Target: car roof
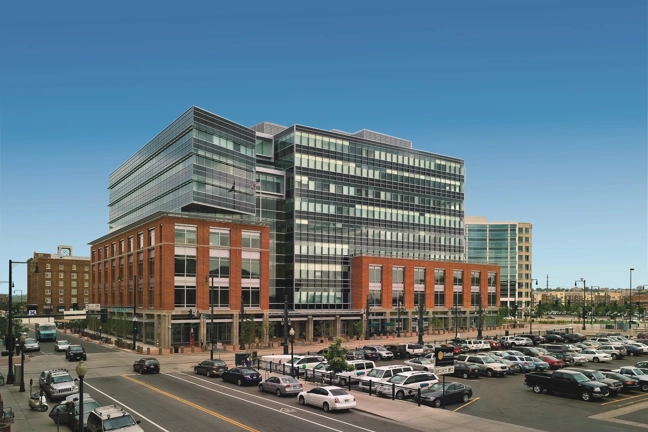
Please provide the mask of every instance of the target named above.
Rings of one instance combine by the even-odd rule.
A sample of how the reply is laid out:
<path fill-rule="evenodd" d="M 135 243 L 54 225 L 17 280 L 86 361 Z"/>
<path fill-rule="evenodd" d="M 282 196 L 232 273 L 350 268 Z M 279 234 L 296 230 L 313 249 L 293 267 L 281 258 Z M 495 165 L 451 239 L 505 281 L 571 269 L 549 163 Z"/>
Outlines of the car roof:
<path fill-rule="evenodd" d="M 124 410 L 124 409 L 116 405 L 106 405 L 108 406 L 97 407 L 92 411 L 101 418 L 105 419 L 113 417 L 121 417 L 129 414 Z"/>

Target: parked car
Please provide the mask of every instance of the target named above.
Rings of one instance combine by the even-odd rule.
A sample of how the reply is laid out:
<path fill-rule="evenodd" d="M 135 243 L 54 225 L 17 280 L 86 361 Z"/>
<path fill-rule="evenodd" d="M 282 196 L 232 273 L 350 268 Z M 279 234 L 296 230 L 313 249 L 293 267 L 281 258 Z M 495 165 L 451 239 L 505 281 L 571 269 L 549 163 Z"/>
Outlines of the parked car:
<path fill-rule="evenodd" d="M 579 369 L 575 371 L 582 373 L 591 380 L 594 381 L 600 382 L 607 385 L 610 390 L 610 395 L 615 396 L 623 389 L 623 385 L 621 381 L 616 379 L 606 377 L 600 371 L 592 369 Z M 573 369 L 564 369 L 567 370 L 575 370 Z"/>
<path fill-rule="evenodd" d="M 552 343 L 561 342 L 565 342 L 565 340 L 561 335 L 557 334 L 549 333 L 551 334 L 547 334 L 544 336 L 546 343 Z"/>
<path fill-rule="evenodd" d="M 434 367 L 435 363 L 432 358 L 421 357 L 419 358 L 415 358 L 405 361 L 404 364 L 410 366 L 415 370 L 431 371 Z"/>
<path fill-rule="evenodd" d="M 525 357 L 523 356 L 517 356 L 511 355 L 506 357 L 505 358 L 505 359 L 510 361 L 518 365 L 519 365 L 523 372 L 530 372 L 535 370 L 535 365 L 533 361 L 527 361 Z"/>
<path fill-rule="evenodd" d="M 391 352 L 392 352 L 393 356 L 393 358 L 407 358 L 407 351 L 406 351 L 404 346 L 396 344 L 387 344 L 389 345 L 385 345 L 385 348 Z"/>
<path fill-rule="evenodd" d="M 73 431 L 79 431 L 79 404 L 78 395 L 67 396 L 65 403 L 63 402 L 53 407 L 48 416 L 58 425 L 66 425 Z M 84 429 L 86 428 L 89 415 L 94 409 L 102 406 L 101 404 L 92 398 L 86 393 L 84 393 L 83 404 L 84 417 L 83 421 Z"/>
<path fill-rule="evenodd" d="M 386 381 L 398 373 L 404 372 L 413 371 L 412 366 L 402 365 L 389 365 L 385 366 L 374 367 L 368 374 L 358 377 L 360 384 L 360 389 L 364 391 L 369 391 L 371 385 L 372 391 L 375 391 L 376 386 L 380 383 Z"/>
<path fill-rule="evenodd" d="M 639 347 L 634 345 L 628 344 L 627 344 L 623 346 L 626 350 L 628 356 L 636 356 L 644 354 L 644 351 Z"/>
<path fill-rule="evenodd" d="M 56 352 L 66 351 L 67 347 L 71 344 L 66 340 L 57 340 L 55 343 L 54 348 Z"/>
<path fill-rule="evenodd" d="M 498 350 L 502 348 L 501 343 L 498 341 L 494 339 L 487 339 L 488 344 L 489 343 L 491 351 L 492 350 Z"/>
<path fill-rule="evenodd" d="M 469 363 L 455 363 L 454 367 L 454 371 L 451 375 L 459 377 L 466 379 L 471 378 L 478 378 L 481 376 L 481 372 L 477 366 L 473 364 Z"/>
<path fill-rule="evenodd" d="M 507 365 L 498 362 L 490 357 L 469 355 L 462 354 L 456 357 L 455 363 L 475 363 L 483 375 L 490 377 L 495 376 L 503 376 L 508 373 L 509 369 Z"/>
<path fill-rule="evenodd" d="M 534 372 L 525 374 L 525 385 L 532 387 L 534 393 L 539 394 L 546 390 L 552 393 L 560 393 L 578 396 L 585 401 L 589 401 L 595 398 L 600 398 L 608 396 L 610 392 L 607 385 L 591 380 L 581 373 L 573 370 L 556 370 L 550 374 L 546 372 Z"/>
<path fill-rule="evenodd" d="M 622 367 L 619 369 L 612 370 L 612 372 L 616 372 L 638 380 L 640 389 L 644 392 L 648 392 L 648 374 L 644 373 L 641 369 L 634 367 Z"/>
<path fill-rule="evenodd" d="M 394 358 L 394 354 L 386 348 L 382 346 L 378 345 L 366 345 L 361 348 L 366 351 L 374 351 L 378 353 L 380 357 L 381 360 L 389 360 Z"/>
<path fill-rule="evenodd" d="M 255 385 L 259 384 L 262 380 L 261 375 L 257 370 L 253 368 L 241 367 L 236 367 L 223 372 L 221 376 L 224 382 L 229 382 L 237 384 L 238 386 L 247 385 Z"/>
<path fill-rule="evenodd" d="M 347 360 L 356 360 L 363 359 L 365 358 L 365 354 L 368 350 L 349 350 L 345 356 L 346 361 Z"/>
<path fill-rule="evenodd" d="M 533 347 L 519 346 L 520 347 L 516 347 L 516 350 L 520 352 L 526 356 L 537 357 L 542 353 Z"/>
<path fill-rule="evenodd" d="M 642 354 L 648 354 L 648 345 L 638 342 L 630 342 L 625 345 L 627 351 L 627 347 L 628 345 L 636 347 L 640 350 Z"/>
<path fill-rule="evenodd" d="M 317 365 L 322 362 L 326 362 L 326 359 L 323 357 L 318 355 L 300 356 L 293 356 L 295 372 L 299 375 L 303 374 L 305 369 L 312 369 Z M 285 364 L 289 368 L 294 365 L 288 360 Z"/>
<path fill-rule="evenodd" d="M 39 377 L 39 384 L 41 388 L 49 397 L 51 401 L 58 398 L 62 398 L 78 393 L 78 387 L 67 370 L 63 369 L 54 369 L 52 370 L 47 370 L 42 372 Z"/>
<path fill-rule="evenodd" d="M 344 371 L 339 373 L 335 375 L 334 380 L 335 384 L 338 384 L 342 386 L 346 386 L 349 381 L 354 381 L 358 380 L 362 376 L 364 376 L 371 371 L 375 367 L 375 363 L 370 360 L 350 360 L 346 363 L 354 368 L 349 371 Z"/>
<path fill-rule="evenodd" d="M 580 355 L 586 358 L 588 361 L 597 363 L 603 361 L 603 362 L 612 360 L 612 356 L 604 352 L 595 350 L 588 349 L 581 352 Z"/>
<path fill-rule="evenodd" d="M 194 372 L 197 374 L 203 374 L 208 377 L 215 376 L 222 376 L 222 373 L 226 371 L 228 368 L 227 364 L 221 360 L 205 360 L 194 366 Z"/>
<path fill-rule="evenodd" d="M 622 359 L 626 356 L 627 352 L 623 345 L 609 344 L 602 344 L 595 350 L 599 351 L 604 352 L 608 354 L 615 360 Z"/>
<path fill-rule="evenodd" d="M 536 372 L 537 371 L 544 371 L 548 369 L 549 369 L 549 364 L 543 360 L 537 357 L 526 356 L 523 358 L 527 361 L 533 362 L 535 367 Z"/>
<path fill-rule="evenodd" d="M 524 337 L 531 340 L 534 346 L 545 342 L 545 337 L 540 335 L 532 334 L 521 334 L 520 337 Z"/>
<path fill-rule="evenodd" d="M 560 369 L 565 367 L 565 362 L 553 356 L 549 355 L 542 355 L 538 358 L 544 361 L 549 365 L 549 369 L 555 370 Z"/>
<path fill-rule="evenodd" d="M 471 387 L 462 383 L 456 382 L 451 382 L 449 383 L 436 383 L 425 390 L 421 391 L 420 400 L 421 404 L 439 408 L 448 404 L 461 402 L 466 403 L 469 401 L 473 394 Z M 418 402 L 419 398 L 417 394 L 414 399 Z"/>
<path fill-rule="evenodd" d="M 394 388 L 395 394 L 394 393 L 395 398 L 401 400 L 409 397 L 413 397 L 418 391 L 418 389 L 426 387 L 439 381 L 437 376 L 433 373 L 420 371 L 412 371 L 408 372 L 403 372 L 395 375 L 384 383 L 381 383 L 376 386 L 376 394 L 383 396 L 392 396 L 392 388 Z"/>
<path fill-rule="evenodd" d="M 378 352 L 369 350 L 365 350 L 363 351 L 364 355 L 364 359 L 374 361 L 378 361 L 380 360 L 380 356 Z"/>
<path fill-rule="evenodd" d="M 291 395 L 296 395 L 303 391 L 303 385 L 294 378 L 290 376 L 273 376 L 258 384 L 258 387 L 261 392 L 269 392 L 274 393 L 278 396 Z"/>
<path fill-rule="evenodd" d="M 66 358 L 70 361 L 77 360 L 87 360 L 87 355 L 85 349 L 80 345 L 69 345 L 67 349 L 65 354 Z"/>
<path fill-rule="evenodd" d="M 40 351 L 40 348 L 39 343 L 36 339 L 32 338 L 26 338 L 24 343 L 23 348 L 25 352 L 32 351 Z"/>
<path fill-rule="evenodd" d="M 158 360 L 154 358 L 140 358 L 134 362 L 133 366 L 133 370 L 141 374 L 146 373 L 159 373 L 161 368 Z"/>
<path fill-rule="evenodd" d="M 298 401 L 300 405 L 310 405 L 322 407 L 325 412 L 328 412 L 332 410 L 348 410 L 356 407 L 356 401 L 355 397 L 351 395 L 344 389 L 334 386 L 324 386 L 314 388 L 308 391 L 303 391 L 298 394 Z"/>
<path fill-rule="evenodd" d="M 635 364 L 635 367 L 641 369 L 644 373 L 648 373 L 648 361 L 643 361 Z"/>
<path fill-rule="evenodd" d="M 116 405 L 109 405 L 96 408 L 90 412 L 87 422 L 87 429 L 91 432 L 98 432 L 119 430 L 122 432 L 143 432 L 143 430 L 139 425 L 140 421 L 135 421 L 131 415 L 122 408 Z"/>
<path fill-rule="evenodd" d="M 623 391 L 627 392 L 635 390 L 639 390 L 640 386 L 639 387 L 639 382 L 637 379 L 615 372 L 603 370 L 599 372 L 607 378 L 613 379 L 621 382 L 623 386 Z"/>

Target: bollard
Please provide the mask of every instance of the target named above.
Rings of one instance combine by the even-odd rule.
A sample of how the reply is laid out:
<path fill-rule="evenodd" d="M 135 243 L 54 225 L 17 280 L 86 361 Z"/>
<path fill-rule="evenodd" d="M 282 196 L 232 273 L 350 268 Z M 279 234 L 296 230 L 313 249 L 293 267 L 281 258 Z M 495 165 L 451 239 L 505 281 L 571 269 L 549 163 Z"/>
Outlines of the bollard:
<path fill-rule="evenodd" d="M 147 356 L 151 355 L 150 354 L 150 347 L 147 347 Z"/>

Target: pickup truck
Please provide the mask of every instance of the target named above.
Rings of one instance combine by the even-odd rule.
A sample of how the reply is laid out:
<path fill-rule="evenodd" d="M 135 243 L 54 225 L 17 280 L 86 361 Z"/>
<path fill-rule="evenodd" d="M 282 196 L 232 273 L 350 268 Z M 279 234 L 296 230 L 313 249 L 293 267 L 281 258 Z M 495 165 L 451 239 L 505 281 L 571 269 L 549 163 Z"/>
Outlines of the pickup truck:
<path fill-rule="evenodd" d="M 602 383 L 596 381 L 592 381 L 583 374 L 577 371 L 565 370 L 558 370 L 551 373 L 546 373 L 538 372 L 525 374 L 525 385 L 531 387 L 534 393 L 541 394 L 545 389 L 549 392 L 579 396 L 583 401 L 589 401 L 595 398 L 607 397 L 610 393 L 609 387 Z"/>
<path fill-rule="evenodd" d="M 639 385 L 640 389 L 644 392 L 648 392 L 648 374 L 645 373 L 640 369 L 636 367 L 621 367 L 621 368 L 613 370 L 612 371 L 635 379 L 639 381 Z"/>

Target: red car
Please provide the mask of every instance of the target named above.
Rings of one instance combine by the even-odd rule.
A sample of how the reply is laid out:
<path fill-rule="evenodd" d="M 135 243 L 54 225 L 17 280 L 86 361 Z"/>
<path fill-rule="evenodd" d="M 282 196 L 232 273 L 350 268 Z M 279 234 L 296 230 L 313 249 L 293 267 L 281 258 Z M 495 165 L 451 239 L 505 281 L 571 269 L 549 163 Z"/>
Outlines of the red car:
<path fill-rule="evenodd" d="M 492 339 L 488 339 L 488 341 L 490 345 L 490 349 L 493 350 L 499 350 L 502 348 L 501 343 L 500 343 L 497 341 Z"/>
<path fill-rule="evenodd" d="M 564 361 L 556 358 L 552 356 L 544 355 L 542 355 L 538 358 L 549 364 L 549 369 L 557 370 L 565 367 L 565 365 Z"/>
<path fill-rule="evenodd" d="M 461 354 L 461 348 L 457 346 L 450 344 L 441 344 L 441 346 L 452 347 L 453 347 L 453 352 L 455 355 L 460 354 Z"/>

